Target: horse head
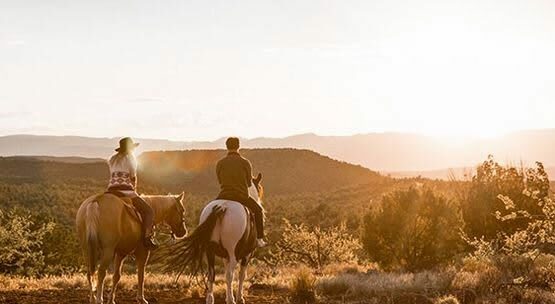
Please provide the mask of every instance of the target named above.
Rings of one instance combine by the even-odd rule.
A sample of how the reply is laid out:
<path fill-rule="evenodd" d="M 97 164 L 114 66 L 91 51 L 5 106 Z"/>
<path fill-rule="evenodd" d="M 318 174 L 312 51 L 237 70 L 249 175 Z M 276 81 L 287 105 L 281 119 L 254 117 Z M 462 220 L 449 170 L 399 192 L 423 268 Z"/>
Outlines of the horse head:
<path fill-rule="evenodd" d="M 260 203 L 262 202 L 264 191 L 261 181 L 262 179 L 262 174 L 258 173 L 257 177 L 252 179 L 252 185 L 249 189 L 249 195 Z"/>
<path fill-rule="evenodd" d="M 170 209 L 166 218 L 165 221 L 171 228 L 172 236 L 176 238 L 182 238 L 186 236 L 188 232 L 185 221 L 185 210 L 184 203 L 185 193 L 181 193 L 180 195 L 176 196 L 170 196 L 174 201 L 173 205 Z"/>

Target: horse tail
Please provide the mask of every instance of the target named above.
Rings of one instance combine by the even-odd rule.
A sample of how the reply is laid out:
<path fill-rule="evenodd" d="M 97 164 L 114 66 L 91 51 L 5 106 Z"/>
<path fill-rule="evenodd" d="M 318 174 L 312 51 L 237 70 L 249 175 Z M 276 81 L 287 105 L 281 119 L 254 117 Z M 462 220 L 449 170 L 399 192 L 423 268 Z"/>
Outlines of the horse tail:
<path fill-rule="evenodd" d="M 211 240 L 212 234 L 218 220 L 225 213 L 225 209 L 215 205 L 208 216 L 190 235 L 179 241 L 174 245 L 167 248 L 161 255 L 166 270 L 174 271 L 178 268 L 178 277 L 188 269 L 191 276 L 195 276 L 202 271 L 203 263 L 203 259 L 206 253 Z"/>
<path fill-rule="evenodd" d="M 85 242 L 88 266 L 88 271 L 91 275 L 95 272 L 98 259 L 98 244 L 99 246 L 98 237 L 99 209 L 98 201 L 93 200 L 86 206 L 85 219 Z"/>

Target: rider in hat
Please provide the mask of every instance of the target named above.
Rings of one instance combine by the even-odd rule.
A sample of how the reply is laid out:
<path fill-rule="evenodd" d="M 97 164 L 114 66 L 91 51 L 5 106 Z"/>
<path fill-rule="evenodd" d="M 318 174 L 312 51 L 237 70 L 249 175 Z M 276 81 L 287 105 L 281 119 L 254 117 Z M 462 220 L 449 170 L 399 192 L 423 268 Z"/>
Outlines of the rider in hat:
<path fill-rule="evenodd" d="M 257 247 L 264 247 L 266 244 L 264 240 L 264 223 L 263 208 L 259 203 L 249 196 L 248 189 L 252 184 L 252 167 L 250 161 L 240 155 L 238 151 L 240 146 L 239 139 L 235 137 L 231 137 L 226 140 L 226 145 L 228 152 L 227 156 L 220 160 L 217 164 L 216 172 L 221 189 L 217 199 L 233 200 L 239 202 L 251 210 L 255 216 L 255 220 L 258 237 L 257 242 Z"/>
<path fill-rule="evenodd" d="M 154 213 L 152 209 L 145 200 L 140 197 L 135 190 L 137 185 L 137 161 L 133 153 L 139 143 L 134 143 L 130 137 L 124 137 L 119 142 L 119 148 L 115 149 L 116 153 L 108 161 L 111 176 L 108 188 L 108 192 L 120 194 L 126 197 L 130 197 L 134 206 L 138 211 L 142 218 L 142 224 L 144 240 L 144 245 L 149 249 L 156 249 L 158 246 L 154 238 L 153 228 L 154 222 Z"/>

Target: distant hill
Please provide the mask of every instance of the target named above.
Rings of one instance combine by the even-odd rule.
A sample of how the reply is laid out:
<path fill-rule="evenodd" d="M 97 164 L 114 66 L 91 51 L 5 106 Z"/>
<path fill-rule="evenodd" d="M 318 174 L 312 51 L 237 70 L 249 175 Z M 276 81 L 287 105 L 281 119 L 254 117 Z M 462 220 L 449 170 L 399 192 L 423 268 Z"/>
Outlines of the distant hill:
<path fill-rule="evenodd" d="M 267 193 L 273 195 L 319 192 L 361 184 L 374 184 L 378 186 L 393 180 L 363 167 L 334 160 L 311 151 L 290 149 L 254 149 L 241 152 L 253 162 L 255 172 L 262 172 Z M 175 192 L 185 191 L 198 194 L 215 195 L 219 192 L 215 171 L 215 163 L 226 153 L 222 150 L 192 150 L 194 151 L 150 152 L 142 154 L 139 159 L 141 165 L 139 176 L 142 191 Z M 61 158 L 0 157 L 0 181 L 15 183 L 57 182 L 76 183 L 91 183 L 102 186 L 107 182 L 109 173 L 106 162 L 102 160 L 73 159 Z"/>
<path fill-rule="evenodd" d="M 486 159 L 489 154 L 493 154 L 499 162 L 515 164 L 524 163 L 530 165 L 535 161 L 541 161 L 547 166 L 555 166 L 555 129 L 545 129 L 514 132 L 497 138 L 476 139 L 460 138 L 441 138 L 405 133 L 376 133 L 347 136 L 320 136 L 313 134 L 305 134 L 281 138 L 265 138 L 243 139 L 241 144 L 246 148 L 285 148 L 308 149 L 332 158 L 363 166 L 374 170 L 392 172 L 443 170 L 448 168 L 472 167 Z M 15 135 L 0 137 L 0 155 L 6 156 L 17 155 L 76 156 L 107 158 L 117 144 L 118 138 L 91 138 L 83 137 Z M 224 147 L 224 139 L 211 142 L 183 142 L 149 139 L 138 139 L 141 143 L 140 151 L 207 149 L 220 149 Z"/>
<path fill-rule="evenodd" d="M 0 156 L 15 156 L 17 155 L 30 156 L 40 155 L 45 156 L 70 157 L 102 158 L 106 160 L 118 145 L 119 138 L 97 138 L 73 136 L 47 136 L 25 135 L 13 135 L 9 136 L 0 137 Z M 149 139 L 141 139 L 140 151 L 151 150 L 176 150 L 185 148 L 185 143 L 165 140 Z"/>
<path fill-rule="evenodd" d="M 101 158 L 92 158 L 72 156 L 65 157 L 59 156 L 12 156 L 11 159 L 23 159 L 21 160 L 30 159 L 45 161 L 48 161 L 66 163 L 80 164 L 85 163 L 91 163 L 106 162 L 106 160 Z"/>
<path fill-rule="evenodd" d="M 326 191 L 336 188 L 361 184 L 390 182 L 389 178 L 384 177 L 364 167 L 341 162 L 308 150 L 284 149 L 245 149 L 241 153 L 253 163 L 253 174 L 260 172 L 264 175 L 264 184 L 268 193 L 277 194 L 285 194 Z M 142 168 L 142 178 L 149 184 L 162 187 L 174 192 L 194 188 L 196 192 L 216 194 L 219 189 L 215 172 L 216 162 L 227 153 L 223 150 L 192 150 L 187 151 L 147 152 L 141 155 L 140 160 Z"/>
<path fill-rule="evenodd" d="M 86 162 L 76 163 L 67 162 L 63 161 L 43 160 L 30 157 L 0 157 L 0 180 L 11 182 L 62 182 L 67 181 L 74 182 L 78 180 L 83 180 L 98 181 L 107 179 L 108 174 L 108 169 L 105 162 L 96 162 L 92 160 Z"/>

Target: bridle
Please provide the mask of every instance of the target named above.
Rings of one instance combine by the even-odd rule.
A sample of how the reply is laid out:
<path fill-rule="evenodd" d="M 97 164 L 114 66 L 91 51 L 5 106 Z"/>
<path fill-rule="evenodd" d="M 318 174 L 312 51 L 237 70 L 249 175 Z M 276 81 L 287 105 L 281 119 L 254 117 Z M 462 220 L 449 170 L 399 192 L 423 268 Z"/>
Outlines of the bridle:
<path fill-rule="evenodd" d="M 174 244 L 175 243 L 177 238 L 174 233 L 170 224 L 164 219 L 156 228 L 157 232 L 161 233 L 162 234 L 170 235 L 171 237 L 166 243 Z M 186 224 L 185 215 L 185 211 L 181 203 L 178 199 L 174 197 L 176 206 L 179 213 L 180 211 L 181 215 L 182 220 L 181 224 L 184 228 Z"/>

